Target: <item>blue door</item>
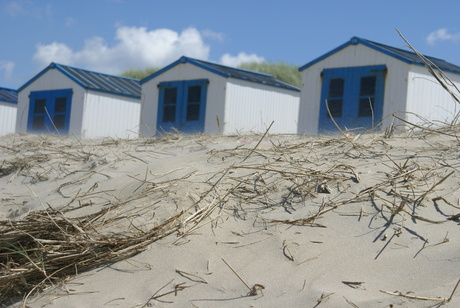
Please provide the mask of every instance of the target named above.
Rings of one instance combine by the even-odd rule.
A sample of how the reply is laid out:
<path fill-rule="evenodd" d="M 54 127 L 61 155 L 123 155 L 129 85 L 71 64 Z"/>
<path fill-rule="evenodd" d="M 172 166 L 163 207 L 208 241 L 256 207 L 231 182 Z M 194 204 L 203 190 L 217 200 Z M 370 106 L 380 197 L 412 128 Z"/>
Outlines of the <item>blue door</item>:
<path fill-rule="evenodd" d="M 353 67 L 344 68 L 326 69 L 322 71 L 322 86 L 320 108 L 319 127 L 319 132 L 337 131 L 337 126 L 344 130 L 362 131 L 366 129 L 377 127 L 380 123 L 382 119 L 383 109 L 383 100 L 386 70 L 384 65 L 377 66 Z"/>
<path fill-rule="evenodd" d="M 43 91 L 35 91 L 30 93 L 29 110 L 27 128 L 28 132 L 40 133 L 68 134 L 69 129 L 72 94 L 72 89 L 67 89 L 63 90 Z"/>
<path fill-rule="evenodd" d="M 204 129 L 207 90 L 208 80 L 189 80 L 185 81 L 181 81 L 163 82 L 159 84 L 159 91 L 157 129 L 160 132 L 173 132 L 177 131 L 185 133 L 202 133 Z"/>

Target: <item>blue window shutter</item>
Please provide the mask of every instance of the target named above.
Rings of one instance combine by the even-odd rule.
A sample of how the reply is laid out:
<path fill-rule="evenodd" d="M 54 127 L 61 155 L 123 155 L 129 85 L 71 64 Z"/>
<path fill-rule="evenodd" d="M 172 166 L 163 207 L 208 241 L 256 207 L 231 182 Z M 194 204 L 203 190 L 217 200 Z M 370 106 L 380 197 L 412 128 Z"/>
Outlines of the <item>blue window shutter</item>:
<path fill-rule="evenodd" d="M 371 128 L 381 121 L 383 114 L 383 99 L 385 84 L 386 65 L 379 65 L 375 66 L 351 67 L 326 69 L 321 73 L 322 82 L 319 121 L 318 128 L 320 132 L 331 131 L 336 131 L 338 126 L 343 130 L 347 129 L 361 131 Z M 326 100 L 330 99 L 329 94 L 330 82 L 337 78 L 344 78 L 344 87 L 342 109 L 341 116 L 329 119 L 326 106 Z M 371 77 L 375 78 L 375 90 L 373 95 L 362 95 L 361 88 L 361 80 L 366 77 Z M 371 107 L 365 106 L 365 98 L 371 99 Z M 363 112 L 363 106 L 371 109 L 371 115 L 369 115 L 369 111 Z M 360 109 L 360 99 L 361 101 L 361 112 Z"/>
<path fill-rule="evenodd" d="M 72 98 L 73 93 L 72 89 L 63 89 L 65 90 L 35 91 L 31 92 L 29 98 L 29 109 L 27 125 L 27 130 L 30 132 L 40 133 L 67 134 L 69 133 Z"/>
<path fill-rule="evenodd" d="M 181 87 L 181 82 L 163 82 L 158 85 L 159 89 L 158 109 L 157 124 L 157 129 L 161 132 L 169 132 L 173 130 L 172 128 L 179 126 L 181 116 L 180 111 L 179 105 L 182 98 Z M 172 96 L 174 92 L 174 98 Z"/>
<path fill-rule="evenodd" d="M 180 131 L 186 133 L 200 133 L 204 131 L 204 125 L 206 108 L 207 88 L 209 81 L 206 79 L 201 79 L 197 80 L 188 80 L 180 81 L 162 82 L 158 85 L 159 89 L 157 127 L 158 133 Z M 172 105 L 168 107 L 168 101 L 167 94 L 170 89 L 175 89 L 176 96 L 174 114 L 174 120 L 164 115 Z"/>

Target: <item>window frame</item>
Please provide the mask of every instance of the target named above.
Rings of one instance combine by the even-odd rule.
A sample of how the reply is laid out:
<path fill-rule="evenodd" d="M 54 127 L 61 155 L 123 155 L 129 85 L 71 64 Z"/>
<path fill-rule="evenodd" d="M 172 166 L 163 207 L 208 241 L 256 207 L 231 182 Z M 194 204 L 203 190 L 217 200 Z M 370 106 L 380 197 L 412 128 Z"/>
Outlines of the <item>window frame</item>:
<path fill-rule="evenodd" d="M 344 67 L 336 68 L 325 68 L 321 73 L 321 96 L 319 112 L 318 132 L 331 131 L 337 131 L 337 125 L 341 130 L 349 129 L 364 130 L 374 126 L 382 121 L 385 83 L 387 70 L 386 65 L 375 65 L 371 66 Z M 342 108 L 342 116 L 331 119 L 327 111 L 326 103 L 329 98 L 330 81 L 339 78 L 344 78 L 344 88 Z M 361 79 L 364 77 L 372 77 L 376 76 L 374 98 L 371 115 L 359 115 L 360 99 L 370 97 L 369 95 L 361 95 Z"/>
<path fill-rule="evenodd" d="M 73 89 L 61 89 L 59 90 L 31 91 L 29 95 L 29 110 L 27 124 L 27 131 L 34 133 L 42 133 L 63 134 L 69 134 L 71 109 L 72 103 Z M 66 103 L 65 110 L 61 111 L 56 111 L 56 100 L 60 98 L 66 98 Z M 45 100 L 44 112 L 36 112 L 36 105 L 38 100 Z M 55 124 L 55 116 L 64 116 L 62 127 L 58 128 Z M 34 127 L 36 123 L 35 119 L 38 115 L 43 117 L 43 126 L 40 128 Z"/>
<path fill-rule="evenodd" d="M 165 132 L 180 131 L 186 133 L 195 133 L 204 131 L 204 125 L 206 109 L 207 92 L 209 81 L 208 79 L 197 79 L 193 80 L 169 81 L 159 83 L 158 86 L 159 91 L 158 98 L 157 129 L 160 132 Z M 174 121 L 164 122 L 165 102 L 165 91 L 171 88 L 177 88 L 175 117 Z M 200 100 L 197 102 L 188 102 L 189 94 L 189 88 L 200 86 Z M 195 106 L 198 105 L 198 116 L 191 119 L 188 118 L 190 106 Z"/>

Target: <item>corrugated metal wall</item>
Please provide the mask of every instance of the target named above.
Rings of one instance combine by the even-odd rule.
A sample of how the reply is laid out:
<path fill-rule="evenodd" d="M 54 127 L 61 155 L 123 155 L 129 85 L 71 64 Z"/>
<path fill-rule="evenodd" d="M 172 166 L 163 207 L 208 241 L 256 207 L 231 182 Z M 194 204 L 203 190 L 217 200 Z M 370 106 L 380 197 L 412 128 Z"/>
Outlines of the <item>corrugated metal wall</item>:
<path fill-rule="evenodd" d="M 450 124 L 460 110 L 460 106 L 452 97 L 428 71 L 425 67 L 412 65 L 409 75 L 409 83 L 407 99 L 407 110 L 414 112 L 406 115 L 406 119 L 410 122 L 416 124 L 423 124 L 424 120 L 416 116 L 417 115 L 436 124 Z M 452 74 L 446 73 L 449 79 L 460 89 L 460 76 L 456 74 Z M 460 94 L 453 86 L 449 86 L 453 93 Z"/>
<path fill-rule="evenodd" d="M 406 109 L 407 81 L 409 65 L 392 57 L 386 55 L 382 53 L 359 44 L 360 45 L 351 45 L 340 51 L 302 71 L 302 88 L 299 117 L 299 128 L 298 132 L 302 134 L 318 134 L 318 125 L 322 84 L 321 73 L 323 69 L 330 68 L 376 65 L 387 65 L 387 72 L 385 82 L 383 113 L 383 127 L 388 126 L 392 120 L 391 113 Z"/>
<path fill-rule="evenodd" d="M 237 79 L 230 78 L 227 83 L 224 126 L 224 134 L 245 133 L 249 132 L 260 133 L 264 133 L 273 121 L 274 122 L 269 132 L 273 134 L 278 134 L 282 133 L 293 134 L 297 133 L 297 124 L 299 108 L 300 93 Z"/>
<path fill-rule="evenodd" d="M 4 102 L 0 102 L 0 136 L 3 136 L 15 132 L 16 124 L 17 108 L 17 104 L 15 104 Z"/>
<path fill-rule="evenodd" d="M 84 106 L 84 111 L 82 129 L 82 137 L 87 138 L 112 137 L 113 138 L 137 138 L 139 131 L 139 124 L 141 104 L 138 100 L 97 92 L 96 93 L 87 91 Z"/>

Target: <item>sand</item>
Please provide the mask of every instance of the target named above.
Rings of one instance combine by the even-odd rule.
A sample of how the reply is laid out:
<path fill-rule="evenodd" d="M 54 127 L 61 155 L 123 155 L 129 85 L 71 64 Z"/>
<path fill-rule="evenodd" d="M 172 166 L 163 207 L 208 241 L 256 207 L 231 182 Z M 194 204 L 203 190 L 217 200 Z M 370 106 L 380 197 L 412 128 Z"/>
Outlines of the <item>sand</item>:
<path fill-rule="evenodd" d="M 383 132 L 359 135 L 333 136 L 240 135 L 236 136 L 172 135 L 157 139 L 114 140 L 80 140 L 70 137 L 23 135 L 16 134 L 0 138 L 0 221 L 18 221 L 37 211 L 51 208 L 68 211 L 69 218 L 85 215 L 117 204 L 117 208 L 106 213 L 107 223 L 95 231 L 106 234 L 133 234 L 144 232 L 181 212 L 174 232 L 149 243 L 132 257 L 72 275 L 31 295 L 23 302 L 21 296 L 14 302 L 5 302 L 3 306 L 54 307 L 420 307 L 460 307 L 460 291 L 451 294 L 460 278 L 460 244 L 459 219 L 460 207 L 459 132 L 454 130 L 430 131 L 403 131 L 385 139 Z M 125 217 L 119 221 L 110 219 L 118 216 Z M 2 276 L 8 274 L 2 265 Z"/>

